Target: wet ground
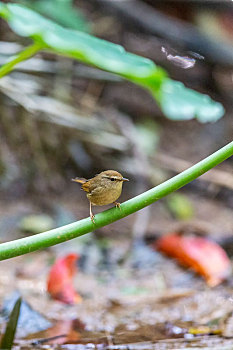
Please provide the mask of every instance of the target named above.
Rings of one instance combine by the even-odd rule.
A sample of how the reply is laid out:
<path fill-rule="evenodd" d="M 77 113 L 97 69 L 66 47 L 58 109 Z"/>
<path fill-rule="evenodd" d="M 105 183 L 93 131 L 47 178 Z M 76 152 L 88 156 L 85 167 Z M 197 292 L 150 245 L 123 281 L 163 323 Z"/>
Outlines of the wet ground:
<path fill-rule="evenodd" d="M 31 306 L 19 323 L 16 342 L 20 348 L 44 348 L 60 346 L 69 349 L 107 348 L 112 349 L 187 349 L 192 348 L 231 349 L 233 333 L 233 281 L 232 276 L 220 286 L 210 289 L 202 278 L 191 271 L 178 266 L 176 262 L 151 249 L 151 242 L 159 236 L 182 227 L 192 227 L 201 233 L 221 242 L 229 238 L 233 225 L 233 220 L 230 208 L 217 199 L 205 199 L 198 195 L 183 192 L 192 205 L 196 217 L 186 221 L 177 220 L 168 209 L 166 202 L 152 204 L 150 208 L 150 219 L 147 226 L 147 239 L 135 238 L 133 229 L 137 214 L 96 232 L 51 248 L 6 261 L 0 263 L 0 299 L 4 309 L 10 303 L 16 290 L 22 295 L 24 301 Z M 79 206 L 77 211 L 77 201 L 71 197 L 69 201 L 65 198 L 60 198 L 59 205 L 54 205 L 55 199 L 51 200 L 47 206 L 34 204 L 29 200 L 1 205 L 1 221 L 2 241 L 25 235 L 22 231 L 22 220 L 33 214 L 47 214 L 54 223 L 61 225 L 74 220 L 76 214 L 79 218 L 87 216 L 88 207 L 85 202 L 78 201 Z M 80 255 L 78 272 L 75 277 L 75 288 L 84 301 L 72 307 L 50 299 L 46 291 L 46 281 L 51 264 L 55 258 L 70 252 L 75 252 Z M 2 330 L 5 323 L 2 315 Z M 227 243 L 229 249 L 232 243 Z"/>

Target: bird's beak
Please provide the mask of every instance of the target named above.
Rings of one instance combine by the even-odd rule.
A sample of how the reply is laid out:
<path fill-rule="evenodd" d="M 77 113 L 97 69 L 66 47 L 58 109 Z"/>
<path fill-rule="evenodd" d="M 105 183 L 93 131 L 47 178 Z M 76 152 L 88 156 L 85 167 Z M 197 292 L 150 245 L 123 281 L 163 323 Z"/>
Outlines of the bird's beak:
<path fill-rule="evenodd" d="M 78 182 L 78 178 L 73 178 L 75 179 L 71 179 L 71 181 L 76 182 Z"/>
<path fill-rule="evenodd" d="M 128 181 L 130 180 L 126 178 L 122 178 L 122 181 Z"/>

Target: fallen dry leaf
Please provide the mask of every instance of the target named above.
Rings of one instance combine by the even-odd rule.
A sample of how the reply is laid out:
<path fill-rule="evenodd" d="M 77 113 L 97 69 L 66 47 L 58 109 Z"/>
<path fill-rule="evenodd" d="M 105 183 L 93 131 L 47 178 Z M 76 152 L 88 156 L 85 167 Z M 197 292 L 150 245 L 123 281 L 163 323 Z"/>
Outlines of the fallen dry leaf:
<path fill-rule="evenodd" d="M 76 263 L 79 257 L 77 254 L 72 253 L 64 257 L 57 260 L 52 267 L 49 274 L 47 284 L 47 290 L 51 297 L 62 302 L 66 304 L 73 304 L 78 303 L 82 300 L 79 294 L 74 290 L 73 283 L 73 276 L 77 270 Z"/>
<path fill-rule="evenodd" d="M 167 255 L 177 259 L 179 263 L 185 266 L 190 267 L 205 278 L 209 286 L 213 287 L 222 282 L 230 273 L 230 261 L 227 255 L 220 245 L 214 242 L 202 237 L 190 236 L 186 236 L 175 233 L 171 233 L 157 240 L 157 241 L 154 245 L 155 248 Z"/>

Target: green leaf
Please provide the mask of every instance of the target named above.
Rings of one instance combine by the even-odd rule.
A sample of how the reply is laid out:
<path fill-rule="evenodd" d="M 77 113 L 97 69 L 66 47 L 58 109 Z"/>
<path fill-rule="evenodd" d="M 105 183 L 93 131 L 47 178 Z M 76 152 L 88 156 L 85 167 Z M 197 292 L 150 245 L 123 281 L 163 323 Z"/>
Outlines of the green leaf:
<path fill-rule="evenodd" d="M 188 198 L 188 197 L 179 193 L 175 193 L 167 197 L 167 204 L 169 209 L 176 219 L 181 220 L 187 220 L 192 218 L 194 214 L 194 210 L 191 202 Z"/>
<path fill-rule="evenodd" d="M 55 226 L 54 220 L 49 216 L 45 214 L 36 215 L 28 215 L 22 218 L 20 222 L 19 223 L 19 229 L 23 232 L 28 233 L 35 234 L 51 229 Z"/>
<path fill-rule="evenodd" d="M 82 32 L 67 29 L 43 17 L 32 10 L 17 4 L 5 4 L 9 12 L 8 22 L 12 29 L 18 34 L 22 36 L 27 36 L 44 44 L 44 48 L 49 48 L 55 52 L 67 55 L 87 63 L 98 67 L 98 68 L 112 72 L 142 84 L 148 85 L 147 80 L 153 79 L 155 86 L 161 85 L 161 78 L 167 76 L 165 72 L 154 64 L 151 60 L 126 52 L 122 46 L 114 44 L 87 34 Z"/>
<path fill-rule="evenodd" d="M 141 122 L 136 124 L 136 135 L 137 142 L 139 146 L 143 151 L 143 152 L 149 156 L 153 155 L 157 147 L 159 140 L 159 130 L 158 126 L 155 122 L 155 121 L 150 118 L 146 119 L 145 120 L 145 116 Z"/>
<path fill-rule="evenodd" d="M 7 20 L 8 18 L 9 13 L 7 9 L 6 5 L 1 2 L 0 3 L 0 16 Z"/>
<path fill-rule="evenodd" d="M 119 75 L 149 90 L 158 102 L 164 113 L 169 119 L 176 120 L 188 120 L 196 117 L 201 122 L 215 121 L 222 117 L 224 113 L 224 109 L 221 104 L 212 100 L 207 96 L 186 88 L 183 84 L 167 78 L 166 72 L 149 59 L 126 52 L 122 46 L 118 45 L 102 40 L 83 32 L 67 29 L 43 17 L 32 10 L 17 4 L 6 4 L 0 3 L 0 15 L 6 18 L 12 29 L 19 35 L 29 37 L 43 45 L 47 49 L 53 52 L 62 54 L 76 59 L 99 68 Z"/>
<path fill-rule="evenodd" d="M 72 6 L 72 0 L 38 0 L 34 1 L 28 0 L 22 0 L 21 3 L 25 5 L 38 12 L 46 17 L 51 19 L 65 27 L 86 32 L 90 32 L 90 26 L 89 24 L 82 14 L 77 8 Z"/>
<path fill-rule="evenodd" d="M 16 330 L 19 316 L 21 304 L 21 298 L 19 298 L 16 302 L 12 311 L 9 318 L 5 332 L 1 341 L 0 348 L 1 349 L 11 349 L 14 341 L 15 335 Z"/>
<path fill-rule="evenodd" d="M 214 101 L 207 95 L 202 94 L 195 91 L 187 88 L 180 82 L 174 81 L 170 79 L 166 79 L 163 83 L 160 90 L 160 105 L 164 113 L 169 119 L 176 120 L 188 120 L 192 119 L 196 117 L 199 121 L 203 123 L 208 122 L 214 122 L 223 116 L 224 112 L 224 108 L 221 104 Z"/>

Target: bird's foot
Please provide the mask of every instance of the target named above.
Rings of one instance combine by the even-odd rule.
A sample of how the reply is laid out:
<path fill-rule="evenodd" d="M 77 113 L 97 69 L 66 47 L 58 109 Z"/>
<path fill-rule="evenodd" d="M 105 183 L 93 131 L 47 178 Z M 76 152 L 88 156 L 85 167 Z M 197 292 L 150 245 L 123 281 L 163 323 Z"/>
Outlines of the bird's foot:
<path fill-rule="evenodd" d="M 95 224 L 95 219 L 94 221 L 95 216 L 91 213 L 90 217 L 93 224 Z"/>
<path fill-rule="evenodd" d="M 120 203 L 116 202 L 114 202 L 115 206 L 120 209 L 121 209 Z"/>
<path fill-rule="evenodd" d="M 95 217 L 92 212 L 92 204 L 90 200 L 90 217 L 93 224 L 95 224 L 95 222 L 94 217 Z"/>

